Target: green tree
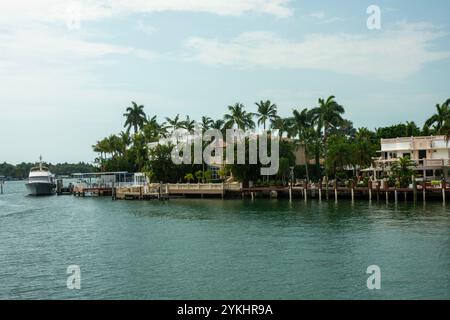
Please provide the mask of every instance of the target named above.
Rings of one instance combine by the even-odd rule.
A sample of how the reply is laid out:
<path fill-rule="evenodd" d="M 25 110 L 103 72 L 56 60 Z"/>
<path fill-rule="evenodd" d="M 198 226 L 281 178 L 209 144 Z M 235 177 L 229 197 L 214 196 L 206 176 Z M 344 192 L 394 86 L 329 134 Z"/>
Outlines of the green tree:
<path fill-rule="evenodd" d="M 203 131 L 207 131 L 207 130 L 211 129 L 211 128 L 214 123 L 214 122 L 211 118 L 206 116 L 202 116 L 201 120 L 201 124 L 200 124 Z"/>
<path fill-rule="evenodd" d="M 171 127 L 173 132 L 174 131 L 178 129 L 182 128 L 183 124 L 183 121 L 180 121 L 180 117 L 178 113 L 174 118 L 165 117 L 167 122 Z"/>
<path fill-rule="evenodd" d="M 262 101 L 262 99 L 259 103 L 257 102 L 255 103 L 258 107 L 256 115 L 258 118 L 258 126 L 262 124 L 263 124 L 263 128 L 265 131 L 266 127 L 266 121 L 275 119 L 277 116 L 277 108 L 276 104 L 273 104 L 270 100 Z"/>
<path fill-rule="evenodd" d="M 181 127 L 185 129 L 190 133 L 192 133 L 194 131 L 196 124 L 195 120 L 191 120 L 189 116 L 190 115 L 186 116 L 186 117 L 185 121 L 182 122 Z"/>
<path fill-rule="evenodd" d="M 409 158 L 405 157 L 401 157 L 403 158 L 399 158 L 397 162 L 394 162 L 391 166 L 391 171 L 395 174 L 399 181 L 401 187 L 407 187 L 411 181 L 411 178 L 414 173 L 414 169 L 416 166 L 415 162 Z"/>
<path fill-rule="evenodd" d="M 328 149 L 328 156 L 326 160 L 326 165 L 330 173 L 335 175 L 340 172 L 344 171 L 346 167 L 354 164 L 352 153 L 352 148 L 349 142 L 346 137 L 333 135 L 329 137 L 327 149 Z"/>
<path fill-rule="evenodd" d="M 301 111 L 293 110 L 293 116 L 292 135 L 298 138 L 300 146 L 303 146 L 305 155 L 305 165 L 306 177 L 308 183 L 310 179 L 309 176 L 309 156 L 311 149 L 313 149 L 315 142 L 316 144 L 317 136 L 312 121 L 311 112 L 306 108 Z"/>
<path fill-rule="evenodd" d="M 318 132 L 321 132 L 323 129 L 323 140 L 324 152 L 325 164 L 329 163 L 327 159 L 328 155 L 328 135 L 331 128 L 336 127 L 341 124 L 343 120 L 342 116 L 345 112 L 344 108 L 336 102 L 334 96 L 330 96 L 325 100 L 319 97 L 319 107 L 315 108 L 311 110 L 312 116 L 312 121 L 316 123 Z M 326 173 L 328 177 L 327 167 L 326 165 Z"/>
<path fill-rule="evenodd" d="M 372 159 L 376 154 L 377 145 L 372 142 L 375 138 L 373 133 L 366 128 L 360 128 L 357 132 L 353 144 L 353 150 L 354 164 L 358 166 L 357 171 L 361 168 L 370 166 L 372 162 Z M 358 171 L 356 175 L 359 175 Z"/>
<path fill-rule="evenodd" d="M 145 112 L 143 111 L 144 107 L 143 105 L 137 105 L 136 102 L 132 102 L 132 107 L 128 107 L 123 115 L 126 119 L 124 126 L 127 130 L 129 132 L 132 126 L 134 129 L 134 133 L 137 134 L 138 130 L 143 127 L 143 126 L 146 122 L 147 121 Z"/>
<path fill-rule="evenodd" d="M 292 119 L 290 118 L 285 118 L 277 117 L 273 119 L 272 118 L 271 127 L 273 129 L 279 130 L 279 134 L 281 138 L 283 137 L 285 133 L 286 133 L 289 138 L 292 134 Z"/>
<path fill-rule="evenodd" d="M 225 125 L 227 128 L 231 128 L 235 126 L 239 129 L 243 130 L 255 128 L 255 124 L 253 120 L 253 114 L 245 111 L 245 106 L 240 103 L 235 103 L 237 104 L 228 106 L 229 114 L 224 114 L 224 120 L 226 121 Z"/>
<path fill-rule="evenodd" d="M 436 106 L 436 113 L 432 115 L 429 119 L 427 119 L 424 126 L 428 128 L 429 128 L 433 127 L 434 131 L 439 134 L 440 134 L 445 124 L 445 122 L 449 121 L 450 117 L 450 98 L 440 105 L 438 103 Z"/>
<path fill-rule="evenodd" d="M 200 181 L 203 180 L 204 174 L 202 173 L 205 173 L 201 170 L 199 170 L 195 172 L 195 178 L 197 179 L 198 183 L 202 182 Z"/>
<path fill-rule="evenodd" d="M 207 170 L 203 172 L 203 175 L 204 181 L 209 183 L 211 180 L 212 176 L 212 172 L 209 170 Z"/>
<path fill-rule="evenodd" d="M 184 177 L 185 180 L 189 183 L 194 180 L 194 177 L 192 173 L 187 173 Z"/>

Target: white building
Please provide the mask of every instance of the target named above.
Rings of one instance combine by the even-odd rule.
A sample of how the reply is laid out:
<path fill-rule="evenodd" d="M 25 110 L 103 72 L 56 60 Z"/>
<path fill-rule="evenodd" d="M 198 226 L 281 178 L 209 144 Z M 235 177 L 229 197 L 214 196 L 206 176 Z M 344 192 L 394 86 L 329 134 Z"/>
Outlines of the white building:
<path fill-rule="evenodd" d="M 381 144 L 380 157 L 374 160 L 374 167 L 375 171 L 389 171 L 392 164 L 402 157 L 407 157 L 414 161 L 416 165 L 414 169 L 420 172 L 423 176 L 429 180 L 434 179 L 440 179 L 443 175 L 447 180 L 450 167 L 450 143 L 445 136 L 428 136 L 424 137 L 404 137 L 392 139 L 381 139 Z"/>

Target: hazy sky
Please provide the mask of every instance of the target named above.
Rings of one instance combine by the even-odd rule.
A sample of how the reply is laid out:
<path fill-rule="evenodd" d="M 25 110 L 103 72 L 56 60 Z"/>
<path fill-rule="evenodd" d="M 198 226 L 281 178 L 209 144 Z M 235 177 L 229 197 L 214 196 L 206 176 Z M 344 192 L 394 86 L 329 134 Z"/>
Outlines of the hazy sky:
<path fill-rule="evenodd" d="M 103 137 L 122 130 L 124 110 L 132 100 L 144 105 L 148 115 L 158 115 L 159 119 L 179 113 L 198 119 L 204 114 L 214 118 L 222 117 L 228 105 L 240 101 L 252 112 L 255 100 L 270 99 L 278 105 L 281 115 L 287 116 L 293 108 L 316 107 L 318 98 L 333 94 L 346 110 L 346 116 L 357 126 L 377 127 L 414 119 L 421 127 L 426 117 L 434 111 L 435 105 L 450 97 L 450 29 L 448 17 L 450 2 L 436 0 L 431 2 L 402 0 L 376 1 L 200 0 L 109 0 L 102 1 L 16 0 L 0 1 L 0 162 L 36 161 L 41 153 L 46 161 L 61 162 L 93 161 L 95 155 L 90 146 Z M 369 30 L 366 25 L 368 5 L 376 4 L 381 7 L 381 30 Z"/>

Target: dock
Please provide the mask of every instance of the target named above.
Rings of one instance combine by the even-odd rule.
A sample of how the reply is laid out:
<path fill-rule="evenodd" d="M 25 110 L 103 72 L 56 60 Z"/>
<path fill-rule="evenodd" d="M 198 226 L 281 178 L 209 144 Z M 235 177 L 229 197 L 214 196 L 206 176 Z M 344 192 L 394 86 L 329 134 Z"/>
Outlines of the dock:
<path fill-rule="evenodd" d="M 447 199 L 450 195 L 450 186 L 444 181 L 432 184 L 430 182 L 416 181 L 406 188 L 395 187 L 389 186 L 387 180 L 369 181 L 365 186 L 357 185 L 351 181 L 344 185 L 336 183 L 306 183 L 305 181 L 281 186 L 243 186 L 243 183 L 236 182 L 198 183 L 149 183 L 143 174 L 131 174 L 124 172 L 110 173 L 77 174 L 78 181 L 75 185 L 64 186 L 62 182 L 57 182 L 57 195 L 71 195 L 79 197 L 110 197 L 114 200 L 166 200 L 172 198 L 186 197 L 235 198 L 249 198 L 253 200 L 260 198 L 288 198 L 290 202 L 298 199 L 306 201 L 310 199 L 325 200 L 338 202 L 339 199 L 365 199 L 369 201 L 383 201 L 387 202 L 414 201 L 440 200 L 445 204 Z"/>

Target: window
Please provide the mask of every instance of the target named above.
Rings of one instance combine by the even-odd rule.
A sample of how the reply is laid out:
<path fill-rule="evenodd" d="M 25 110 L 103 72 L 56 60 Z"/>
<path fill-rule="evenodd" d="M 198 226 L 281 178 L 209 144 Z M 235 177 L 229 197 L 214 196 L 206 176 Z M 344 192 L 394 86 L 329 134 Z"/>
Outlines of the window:
<path fill-rule="evenodd" d="M 404 153 L 403 156 L 405 158 L 411 159 L 411 154 L 409 153 Z"/>
<path fill-rule="evenodd" d="M 419 150 L 419 159 L 426 159 L 427 156 L 425 155 L 427 154 L 426 150 Z"/>

